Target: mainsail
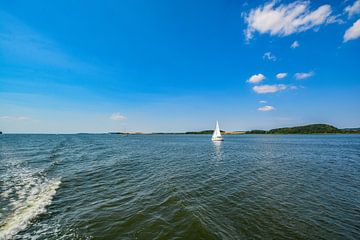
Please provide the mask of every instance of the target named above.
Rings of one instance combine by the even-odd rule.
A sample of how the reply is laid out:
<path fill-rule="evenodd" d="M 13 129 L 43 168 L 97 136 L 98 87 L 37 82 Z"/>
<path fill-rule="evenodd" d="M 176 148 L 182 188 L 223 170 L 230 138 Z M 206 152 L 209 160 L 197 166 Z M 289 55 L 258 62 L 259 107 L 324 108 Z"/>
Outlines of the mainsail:
<path fill-rule="evenodd" d="M 220 128 L 217 120 L 216 125 L 216 127 L 213 133 L 212 138 L 213 141 L 222 141 L 223 139 L 221 135 Z"/>

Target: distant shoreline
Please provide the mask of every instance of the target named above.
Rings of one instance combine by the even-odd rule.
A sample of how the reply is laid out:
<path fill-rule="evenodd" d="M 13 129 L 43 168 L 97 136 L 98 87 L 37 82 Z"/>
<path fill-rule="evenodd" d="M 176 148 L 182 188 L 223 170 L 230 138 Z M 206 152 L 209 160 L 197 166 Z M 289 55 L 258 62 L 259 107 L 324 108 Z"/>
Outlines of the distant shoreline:
<path fill-rule="evenodd" d="M 232 135 L 255 134 L 360 134 L 360 128 L 351 128 L 339 129 L 331 125 L 325 124 L 309 124 L 311 125 L 297 126 L 293 127 L 277 128 L 269 130 L 261 130 L 239 131 L 222 131 L 221 129 L 221 134 L 226 135 Z M 161 134 L 175 134 L 198 135 L 209 135 L 213 133 L 213 130 L 203 130 L 201 131 L 191 131 L 187 132 L 169 133 L 160 133 L 162 132 L 154 133 L 143 133 L 139 132 L 127 133 L 110 133 L 113 134 L 128 134 L 132 135 L 143 134 L 154 134 L 152 135 Z"/>
<path fill-rule="evenodd" d="M 221 131 L 222 134 L 227 135 L 231 135 L 254 134 L 360 134 L 360 128 L 350 128 L 340 129 L 328 124 L 311 124 L 307 125 L 290 127 L 278 128 L 267 130 L 261 130 L 239 131 Z M 201 131 L 197 131 L 185 132 L 185 134 L 212 134 L 214 130 L 205 130 Z"/>
<path fill-rule="evenodd" d="M 309 124 L 311 125 L 297 126 L 293 127 L 277 128 L 269 130 L 261 130 L 239 131 L 222 131 L 221 129 L 221 134 L 226 135 L 233 135 L 256 134 L 360 134 L 360 128 L 349 128 L 339 129 L 331 125 L 325 124 Z M 155 132 L 151 133 L 137 132 L 126 132 L 90 133 L 5 133 L 0 131 L 1 135 L 12 134 L 55 134 L 53 135 L 62 134 L 105 134 L 128 135 L 160 135 L 164 134 L 183 135 L 211 135 L 213 132 L 213 130 L 205 130 L 201 131 L 177 132 Z"/>
<path fill-rule="evenodd" d="M 291 127 L 277 128 L 269 130 L 261 130 L 239 131 L 235 131 L 229 132 L 221 131 L 221 133 L 227 135 L 250 134 L 360 134 L 360 128 L 353 128 L 339 129 L 331 125 L 325 124 L 312 124 L 308 125 Z M 209 130 L 204 130 L 206 131 L 192 132 L 188 132 L 185 134 L 210 134 L 213 132 Z"/>
<path fill-rule="evenodd" d="M 169 132 L 159 133 L 161 132 L 155 133 L 138 133 L 134 134 L 120 133 L 122 132 L 116 133 L 105 133 L 107 132 L 101 133 L 16 133 L 9 132 L 1 134 L 4 136 L 9 135 L 144 135 L 142 136 L 149 135 L 201 135 L 212 135 L 212 133 L 200 133 L 202 134 L 196 133 L 187 133 L 183 132 L 175 133 Z M 354 131 L 350 131 L 352 132 L 334 133 L 247 133 L 249 132 L 241 133 L 234 133 L 222 132 L 222 135 L 327 135 L 349 135 L 347 134 L 353 135 L 360 134 L 360 132 Z"/>

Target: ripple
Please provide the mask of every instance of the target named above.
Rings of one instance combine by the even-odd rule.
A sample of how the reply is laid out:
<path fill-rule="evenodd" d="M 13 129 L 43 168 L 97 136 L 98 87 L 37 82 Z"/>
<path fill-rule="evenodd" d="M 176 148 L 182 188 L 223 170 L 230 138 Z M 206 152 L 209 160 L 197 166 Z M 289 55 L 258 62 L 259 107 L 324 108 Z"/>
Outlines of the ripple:
<path fill-rule="evenodd" d="M 219 145 L 215 145 L 205 136 L 165 135 L 123 136 L 105 135 L 38 135 L 4 136 L 0 153 L 0 186 L 1 190 L 0 215 L 2 233 L 16 225 L 14 238 L 69 239 L 265 239 L 358 239 L 360 235 L 359 223 L 360 219 L 360 176 L 360 136 L 319 135 L 315 136 L 229 136 Z M 25 221 L 12 220 L 19 217 Z M 30 195 L 32 203 L 28 204 Z"/>

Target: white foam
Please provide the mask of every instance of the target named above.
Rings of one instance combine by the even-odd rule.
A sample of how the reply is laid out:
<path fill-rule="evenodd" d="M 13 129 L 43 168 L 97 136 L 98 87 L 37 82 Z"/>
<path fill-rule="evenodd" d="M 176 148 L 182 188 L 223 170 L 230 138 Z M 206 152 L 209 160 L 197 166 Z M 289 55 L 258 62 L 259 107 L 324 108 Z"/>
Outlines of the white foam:
<path fill-rule="evenodd" d="M 45 178 L 39 179 L 34 179 L 28 175 L 24 178 L 16 178 L 18 179 L 22 179 L 21 183 L 24 183 L 24 179 L 28 180 L 26 185 L 25 183 L 20 190 L 18 185 L 14 186 L 17 194 L 17 198 L 11 200 L 11 205 L 13 209 L 12 213 L 1 223 L 0 228 L 0 239 L 10 239 L 19 232 L 25 229 L 32 220 L 36 218 L 40 214 L 46 212 L 46 207 L 51 204 L 54 195 L 61 182 L 59 179 L 49 180 Z"/>

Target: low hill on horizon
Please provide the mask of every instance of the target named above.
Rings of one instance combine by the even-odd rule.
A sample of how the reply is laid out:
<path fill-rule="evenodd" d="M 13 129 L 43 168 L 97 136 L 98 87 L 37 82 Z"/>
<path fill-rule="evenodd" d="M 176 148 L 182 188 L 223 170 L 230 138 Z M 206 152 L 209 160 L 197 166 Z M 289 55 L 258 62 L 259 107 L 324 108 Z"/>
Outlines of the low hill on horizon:
<path fill-rule="evenodd" d="M 201 131 L 195 131 L 185 132 L 185 134 L 213 134 L 214 130 L 205 130 Z M 226 132 L 222 130 L 221 130 L 220 131 L 222 134 Z"/>
<path fill-rule="evenodd" d="M 360 128 L 351 128 L 339 129 L 331 125 L 327 124 L 311 124 L 307 125 L 291 127 L 277 128 L 269 130 L 260 130 L 242 131 L 238 131 L 226 132 L 222 130 L 221 131 L 222 134 L 229 134 L 227 133 L 234 134 L 347 134 L 360 133 Z M 212 134 L 214 130 L 205 130 L 201 131 L 195 131 L 187 132 L 184 134 Z"/>
<path fill-rule="evenodd" d="M 310 124 L 308 125 L 291 127 L 279 128 L 272 129 L 268 131 L 262 130 L 254 130 L 246 132 L 248 134 L 341 134 L 356 133 L 360 133 L 360 132 L 357 128 L 351 129 L 339 129 L 331 125 L 327 124 Z"/>

